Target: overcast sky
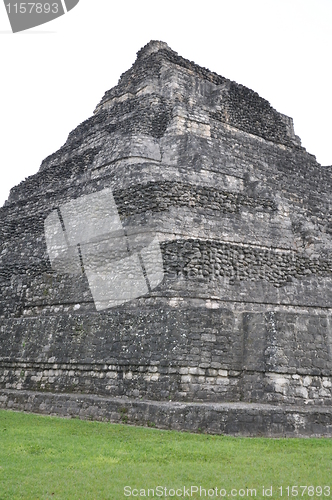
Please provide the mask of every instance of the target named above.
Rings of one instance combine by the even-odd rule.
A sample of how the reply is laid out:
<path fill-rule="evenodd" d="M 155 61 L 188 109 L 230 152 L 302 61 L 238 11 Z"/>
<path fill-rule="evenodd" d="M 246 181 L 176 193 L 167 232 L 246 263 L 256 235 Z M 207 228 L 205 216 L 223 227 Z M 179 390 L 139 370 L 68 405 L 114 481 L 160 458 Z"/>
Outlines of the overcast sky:
<path fill-rule="evenodd" d="M 127 70 L 135 60 L 137 51 L 151 39 L 162 40 L 181 55 L 228 78 L 251 88 L 269 101 L 274 108 L 294 119 L 295 133 L 301 137 L 303 146 L 323 165 L 332 165 L 331 131 L 332 105 L 332 0 L 206 0 L 200 3 L 189 0 L 168 0 L 164 2 L 141 0 L 114 1 L 106 0 L 80 0 L 79 4 L 67 14 L 43 26 L 15 34 L 11 33 L 4 3 L 0 1 L 0 46 L 1 54 L 0 105 L 0 162 L 1 168 L 0 207 L 7 198 L 11 187 L 38 171 L 42 160 L 62 146 L 71 130 L 90 116 L 106 90 L 116 85 L 120 74 Z"/>

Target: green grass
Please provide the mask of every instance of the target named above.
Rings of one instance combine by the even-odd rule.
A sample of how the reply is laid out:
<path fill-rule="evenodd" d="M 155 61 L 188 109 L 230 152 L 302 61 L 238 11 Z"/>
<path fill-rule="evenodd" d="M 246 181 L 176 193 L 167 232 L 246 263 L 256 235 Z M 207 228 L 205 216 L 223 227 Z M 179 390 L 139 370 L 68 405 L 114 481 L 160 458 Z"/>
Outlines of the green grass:
<path fill-rule="evenodd" d="M 262 488 L 273 486 L 273 498 L 281 498 L 277 487 L 284 486 L 283 498 L 287 498 L 285 487 L 295 485 L 331 486 L 332 499 L 332 439 L 289 439 L 237 438 L 184 433 L 104 423 L 46 417 L 0 410 L 0 499 L 59 499 L 63 500 L 147 498 L 147 490 L 160 486 L 171 488 L 183 488 L 197 485 L 207 489 L 218 487 L 218 497 L 193 495 L 172 498 L 219 498 L 219 488 L 225 488 L 228 493 L 233 489 L 257 488 L 256 498 L 269 498 L 262 495 Z M 146 496 L 124 496 L 124 486 L 146 490 Z M 318 498 L 300 492 L 298 498 Z M 323 494 L 321 498 L 329 498 Z"/>

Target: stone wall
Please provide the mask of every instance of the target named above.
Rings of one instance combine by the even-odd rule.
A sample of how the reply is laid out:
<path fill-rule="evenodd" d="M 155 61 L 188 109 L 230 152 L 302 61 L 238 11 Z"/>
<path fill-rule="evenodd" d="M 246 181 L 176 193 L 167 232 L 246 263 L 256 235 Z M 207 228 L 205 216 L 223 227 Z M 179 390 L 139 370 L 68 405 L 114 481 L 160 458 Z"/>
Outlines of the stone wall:
<path fill-rule="evenodd" d="M 287 407 L 247 403 L 227 403 L 205 404 L 162 402 L 131 400 L 120 398 L 104 398 L 99 396 L 76 394 L 68 395 L 26 391 L 0 390 L 0 407 L 10 409 L 45 414 L 58 415 L 64 417 L 106 421 L 124 424 L 139 425 L 184 431 L 215 434 L 230 434 L 236 436 L 299 437 L 332 437 L 332 423 L 331 412 L 324 408 L 309 409 L 302 407 Z"/>
<path fill-rule="evenodd" d="M 95 393 L 113 396 L 144 397 L 156 400 L 278 402 L 297 404 L 331 405 L 332 367 L 330 352 L 332 341 L 329 316 L 283 312 L 243 313 L 217 308 L 212 304 L 204 303 L 199 307 L 177 306 L 175 299 L 163 304 L 155 299 L 149 306 L 130 308 L 123 306 L 108 313 L 79 314 L 77 307 L 71 314 L 51 315 L 2 321 L 1 332 L 2 356 L 0 383 L 3 387 L 18 389 Z"/>
<path fill-rule="evenodd" d="M 301 146 L 290 119 L 280 114 L 254 92 L 181 58 L 161 42 L 152 42 L 140 51 L 133 67 L 120 78 L 119 85 L 107 92 L 93 115 L 70 133 L 64 147 L 44 160 L 38 173 L 12 189 L 8 202 L 0 210 L 0 388 L 9 391 L 96 394 L 106 397 L 217 404 L 224 402 L 273 405 L 331 409 L 332 344 L 331 321 L 332 308 L 331 167 L 323 167 Z M 76 277 L 52 269 L 44 233 L 45 220 L 53 210 L 59 210 L 64 203 L 111 188 L 125 234 L 157 236 L 160 244 L 164 276 L 163 281 L 145 296 L 103 312 L 97 312 L 85 272 Z"/>

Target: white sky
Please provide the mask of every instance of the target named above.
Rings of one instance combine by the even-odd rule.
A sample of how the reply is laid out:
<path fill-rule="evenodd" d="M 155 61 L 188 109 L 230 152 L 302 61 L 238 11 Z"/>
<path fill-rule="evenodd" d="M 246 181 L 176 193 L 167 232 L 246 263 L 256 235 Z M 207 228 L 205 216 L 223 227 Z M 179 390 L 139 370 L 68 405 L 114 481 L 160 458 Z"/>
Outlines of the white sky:
<path fill-rule="evenodd" d="M 37 172 L 42 160 L 63 145 L 70 131 L 91 115 L 106 90 L 116 85 L 120 74 L 128 69 L 135 60 L 137 51 L 151 39 L 162 40 L 181 55 L 226 77 L 251 88 L 269 101 L 274 108 L 294 119 L 295 133 L 301 137 L 303 146 L 323 165 L 332 165 L 331 131 L 332 107 L 332 0 L 206 0 L 202 3 L 191 0 L 169 0 L 162 2 L 146 0 L 83 0 L 68 14 L 40 27 L 12 35 L 4 4 L 0 1 L 0 61 L 1 67 L 0 90 L 0 207 L 8 197 L 9 189 L 25 178 Z"/>

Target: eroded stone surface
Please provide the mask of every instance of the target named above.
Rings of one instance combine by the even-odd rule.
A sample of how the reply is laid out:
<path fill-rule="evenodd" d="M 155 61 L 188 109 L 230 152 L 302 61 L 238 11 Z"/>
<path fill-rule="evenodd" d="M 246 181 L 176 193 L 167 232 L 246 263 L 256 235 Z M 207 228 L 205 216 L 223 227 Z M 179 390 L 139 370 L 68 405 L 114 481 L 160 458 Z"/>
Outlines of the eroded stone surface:
<path fill-rule="evenodd" d="M 279 405 L 332 408 L 332 325 L 331 320 L 332 274 L 331 167 L 322 167 L 307 153 L 294 133 L 292 120 L 276 111 L 254 92 L 181 58 L 163 42 L 151 42 L 139 52 L 133 67 L 121 76 L 118 85 L 106 93 L 92 116 L 70 133 L 65 146 L 44 160 L 38 173 L 12 189 L 9 199 L 1 210 L 0 287 L 0 387 L 4 389 L 84 393 L 165 401 L 220 403 L 241 401 Z M 133 247 L 144 253 L 138 241 L 160 242 L 160 258 L 155 244 L 155 260 L 146 258 L 145 279 L 149 273 L 152 283 L 143 281 L 137 298 L 115 307 L 100 310 L 94 301 L 88 267 L 84 270 L 84 258 L 98 266 L 87 251 L 100 243 L 90 242 L 72 254 L 72 274 L 52 263 L 46 244 L 45 221 L 70 206 L 111 191 L 118 211 L 118 226 Z M 56 239 L 66 248 L 60 230 L 67 220 L 58 221 Z M 163 273 L 153 271 L 153 263 L 162 260 Z M 143 260 L 134 260 L 140 273 Z M 93 277 L 99 276 L 94 266 Z"/>

